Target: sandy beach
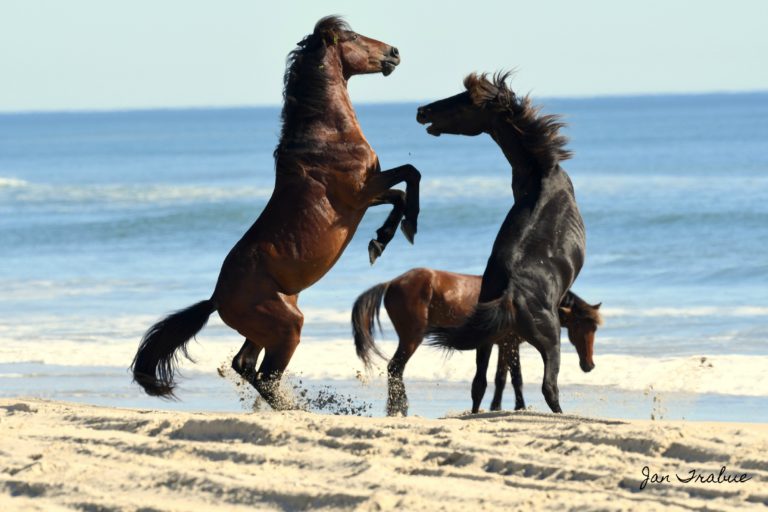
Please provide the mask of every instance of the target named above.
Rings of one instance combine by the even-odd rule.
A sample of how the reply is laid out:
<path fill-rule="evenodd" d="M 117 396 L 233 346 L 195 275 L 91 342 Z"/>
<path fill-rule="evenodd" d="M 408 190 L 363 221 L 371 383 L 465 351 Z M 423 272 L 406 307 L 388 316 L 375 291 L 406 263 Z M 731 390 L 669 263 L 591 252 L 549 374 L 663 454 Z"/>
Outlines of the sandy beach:
<path fill-rule="evenodd" d="M 303 412 L 238 414 L 190 413 L 122 409 L 30 399 L 0 400 L 0 510 L 162 511 L 167 510 L 524 510 L 622 510 L 763 509 L 768 503 L 768 425 L 756 424 L 611 420 L 528 412 L 501 412 L 441 419 L 334 416 Z M 706 480 L 684 483 L 675 478 L 689 479 L 693 470 Z M 741 483 L 721 482 L 726 478 L 749 478 Z"/>

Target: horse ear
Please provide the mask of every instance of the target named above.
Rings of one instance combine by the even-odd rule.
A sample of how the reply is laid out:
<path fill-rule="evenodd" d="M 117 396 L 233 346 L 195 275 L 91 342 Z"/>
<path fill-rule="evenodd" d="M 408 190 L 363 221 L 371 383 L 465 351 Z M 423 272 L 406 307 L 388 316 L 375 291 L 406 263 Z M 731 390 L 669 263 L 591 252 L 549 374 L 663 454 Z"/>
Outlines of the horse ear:
<path fill-rule="evenodd" d="M 597 304 L 592 306 L 592 307 L 594 310 L 598 310 L 601 307 L 602 303 L 597 303 Z"/>

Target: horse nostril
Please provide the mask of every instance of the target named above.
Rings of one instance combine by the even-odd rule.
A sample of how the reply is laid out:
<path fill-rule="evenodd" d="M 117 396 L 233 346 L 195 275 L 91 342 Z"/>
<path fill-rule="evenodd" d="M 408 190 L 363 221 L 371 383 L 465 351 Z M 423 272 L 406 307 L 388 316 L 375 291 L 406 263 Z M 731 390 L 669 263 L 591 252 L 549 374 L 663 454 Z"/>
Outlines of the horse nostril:
<path fill-rule="evenodd" d="M 397 48 L 393 46 L 390 50 L 390 55 L 393 57 L 399 57 L 399 52 Z"/>

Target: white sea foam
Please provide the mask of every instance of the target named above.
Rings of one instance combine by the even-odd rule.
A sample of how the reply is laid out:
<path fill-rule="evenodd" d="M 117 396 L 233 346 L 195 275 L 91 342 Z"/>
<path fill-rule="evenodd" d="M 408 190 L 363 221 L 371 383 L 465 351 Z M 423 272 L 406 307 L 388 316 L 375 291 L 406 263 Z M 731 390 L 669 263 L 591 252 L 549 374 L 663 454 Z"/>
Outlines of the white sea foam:
<path fill-rule="evenodd" d="M 500 177 L 479 177 L 445 178 L 426 178 L 422 180 L 420 186 L 423 193 L 424 197 L 439 197 L 443 198 L 466 197 L 469 192 L 466 191 L 471 190 L 472 197 L 490 197 L 507 196 L 511 197 L 511 174 L 505 187 L 504 183 L 504 179 Z"/>
<path fill-rule="evenodd" d="M 92 203 L 129 204 L 164 204 L 198 202 L 215 202 L 225 200 L 248 198 L 268 198 L 272 191 L 272 188 L 239 186 L 235 187 L 207 185 L 166 185 L 162 184 L 146 185 L 117 185 L 113 184 L 101 185 L 68 185 L 32 184 L 19 180 L 0 178 L 0 187 L 14 187 L 13 197 L 17 201 L 31 203 L 63 203 L 80 205 Z"/>
<path fill-rule="evenodd" d="M 0 188 L 18 188 L 26 186 L 28 183 L 25 181 L 20 179 L 4 177 L 0 177 Z"/>
<path fill-rule="evenodd" d="M 628 317 L 740 317 L 763 316 L 768 315 L 768 307 L 756 306 L 719 307 L 709 306 L 700 306 L 698 307 L 675 307 L 627 308 L 613 308 L 609 307 L 601 308 L 601 312 L 606 318 L 627 316 Z"/>
<path fill-rule="evenodd" d="M 596 369 L 588 375 L 580 371 L 576 353 L 569 344 L 564 343 L 559 383 L 563 385 L 605 386 L 629 390 L 665 392 L 714 393 L 730 395 L 768 396 L 768 356 L 702 354 L 693 356 L 653 357 L 611 354 L 595 356 Z M 77 324 L 67 331 L 55 325 L 57 334 L 51 334 L 55 319 L 48 326 L 44 321 L 26 326 L 0 326 L 0 363 L 37 362 L 48 365 L 128 367 L 135 353 L 141 334 L 157 318 L 137 316 L 105 320 L 69 318 Z M 321 339 L 305 336 L 290 365 L 290 371 L 310 379 L 351 379 L 366 371 L 355 355 L 352 339 Z M 242 343 L 242 338 L 227 328 L 214 314 L 209 325 L 189 347 L 197 365 L 185 361 L 182 366 L 185 374 L 190 375 L 199 372 L 213 373 L 222 363 L 227 363 Z M 475 373 L 474 354 L 458 353 L 447 359 L 441 352 L 429 347 L 420 347 L 407 366 L 405 378 L 426 381 L 469 382 Z M 525 382 L 538 387 L 543 371 L 540 357 L 532 347 L 524 344 L 521 354 Z M 380 360 L 373 371 L 372 378 L 384 379 L 386 362 Z M 393 341 L 384 341 L 379 344 L 385 353 L 392 354 L 397 344 Z"/>

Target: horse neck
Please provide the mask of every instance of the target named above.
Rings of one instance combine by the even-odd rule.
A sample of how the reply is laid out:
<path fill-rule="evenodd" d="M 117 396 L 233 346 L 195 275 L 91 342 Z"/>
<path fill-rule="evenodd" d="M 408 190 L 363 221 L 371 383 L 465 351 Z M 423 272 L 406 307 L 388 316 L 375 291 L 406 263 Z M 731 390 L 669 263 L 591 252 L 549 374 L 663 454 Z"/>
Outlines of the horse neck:
<path fill-rule="evenodd" d="M 512 184 L 513 194 L 516 202 L 526 200 L 535 200 L 541 189 L 541 181 L 545 174 L 544 170 L 536 166 L 536 161 L 531 153 L 524 147 L 520 140 L 520 134 L 515 126 L 504 119 L 500 114 L 492 124 L 490 135 L 499 146 L 512 167 Z"/>
<path fill-rule="evenodd" d="M 341 61 L 336 47 L 329 47 L 322 62 L 322 67 L 326 75 L 325 100 L 325 109 L 322 114 L 304 122 L 299 132 L 302 143 L 317 143 L 328 144 L 339 143 L 354 144 L 367 143 L 362 131 L 348 92 L 347 81 L 344 76 Z"/>

